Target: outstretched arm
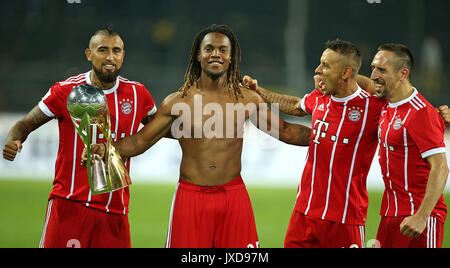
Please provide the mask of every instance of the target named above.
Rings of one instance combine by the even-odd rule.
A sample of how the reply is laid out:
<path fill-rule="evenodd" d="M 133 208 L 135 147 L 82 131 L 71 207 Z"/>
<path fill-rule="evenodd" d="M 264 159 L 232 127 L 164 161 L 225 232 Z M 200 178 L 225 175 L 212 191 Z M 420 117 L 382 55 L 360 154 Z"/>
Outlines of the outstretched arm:
<path fill-rule="evenodd" d="M 169 135 L 174 117 L 171 115 L 171 106 L 172 108 L 175 93 L 166 98 L 159 107 L 157 112 L 151 121 L 144 126 L 138 133 L 113 143 L 114 146 L 123 159 L 139 155 L 143 153 L 156 143 L 162 138 Z M 105 154 L 105 146 L 101 144 L 91 145 L 91 154 L 97 154 L 103 158 Z M 82 158 L 82 162 L 85 163 L 87 159 L 86 154 L 86 150 L 83 151 Z"/>
<path fill-rule="evenodd" d="M 257 128 L 277 139 L 285 143 L 293 145 L 302 146 L 309 146 L 311 137 L 311 129 L 305 126 L 286 122 L 275 113 L 269 109 L 267 104 L 261 99 L 256 112 L 250 117 L 253 124 L 257 125 Z"/>
<path fill-rule="evenodd" d="M 279 104 L 280 111 L 286 114 L 295 116 L 299 116 L 301 117 L 307 115 L 301 108 L 300 103 L 301 105 L 302 98 L 297 97 L 293 96 L 279 94 L 263 88 L 258 86 L 258 81 L 248 76 L 245 76 L 243 80 L 243 84 L 253 90 L 257 92 L 263 99 L 266 103 L 271 104 Z"/>
<path fill-rule="evenodd" d="M 166 113 L 162 103 L 159 109 L 154 118 L 151 122 L 145 125 L 139 132 L 134 135 L 130 136 L 118 141 L 113 144 L 116 149 L 123 158 L 127 158 L 139 155 L 143 153 L 156 143 L 162 138 L 166 136 L 170 131 L 172 121 L 172 117 L 170 113 Z"/>
<path fill-rule="evenodd" d="M 15 124 L 11 129 L 8 134 L 7 140 L 4 147 L 3 152 L 3 157 L 7 160 L 12 161 L 16 158 L 17 153 L 21 151 L 22 145 L 26 140 L 29 134 L 52 119 L 43 113 L 38 106 L 35 106 L 29 114 Z"/>

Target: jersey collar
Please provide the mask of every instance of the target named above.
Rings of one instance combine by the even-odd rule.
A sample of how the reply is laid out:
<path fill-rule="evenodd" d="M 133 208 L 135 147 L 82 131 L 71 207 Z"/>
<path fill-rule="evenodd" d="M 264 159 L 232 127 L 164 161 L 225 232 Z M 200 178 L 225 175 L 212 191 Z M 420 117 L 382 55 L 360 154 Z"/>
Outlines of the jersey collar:
<path fill-rule="evenodd" d="M 404 104 L 409 102 L 414 98 L 417 96 L 418 92 L 418 90 L 417 89 L 413 87 L 414 92 L 413 93 L 411 96 L 405 99 L 400 101 L 401 102 L 394 103 L 390 103 L 389 101 L 389 107 L 392 108 L 396 108 Z"/>
<path fill-rule="evenodd" d="M 360 95 L 360 94 L 362 90 L 358 84 L 358 89 L 351 95 L 343 98 L 339 98 L 332 96 L 331 97 L 332 100 L 338 102 L 343 102 L 341 103 L 347 102 L 355 98 Z"/>
<path fill-rule="evenodd" d="M 115 84 L 112 88 L 107 90 L 103 90 L 103 91 L 105 95 L 108 94 L 114 93 L 117 89 L 119 85 L 119 77 L 116 78 L 116 82 Z M 86 73 L 86 80 L 87 84 L 93 85 L 92 84 L 90 77 L 92 70 Z"/>

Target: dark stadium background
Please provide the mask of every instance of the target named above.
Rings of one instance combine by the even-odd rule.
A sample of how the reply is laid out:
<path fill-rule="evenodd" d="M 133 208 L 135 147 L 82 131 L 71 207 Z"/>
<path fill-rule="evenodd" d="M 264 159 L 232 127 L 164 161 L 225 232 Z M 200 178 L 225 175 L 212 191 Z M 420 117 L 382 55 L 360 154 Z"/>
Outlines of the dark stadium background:
<path fill-rule="evenodd" d="M 95 30 L 111 23 L 121 34 L 125 42 L 126 56 L 122 75 L 133 80 L 143 82 L 150 90 L 157 103 L 181 86 L 188 61 L 193 38 L 199 30 L 211 24 L 225 24 L 234 29 L 240 41 L 243 53 L 241 71 L 258 79 L 262 85 L 283 93 L 302 96 L 313 87 L 312 77 L 326 41 L 338 38 L 352 41 L 362 49 L 364 59 L 361 74 L 370 75 L 370 62 L 380 44 L 388 42 L 404 43 L 412 49 L 416 59 L 416 65 L 411 81 L 433 105 L 450 104 L 450 49 L 450 16 L 450 1 L 444 0 L 265 0 L 229 1 L 203 0 L 153 0 L 149 1 L 97 0 L 0 0 L 0 115 L 23 114 L 36 105 L 53 83 L 88 70 L 90 66 L 83 55 L 89 38 Z M 0 174 L 0 223 L 0 247 L 37 247 L 41 235 L 47 197 L 51 186 L 51 177 L 44 181 L 13 180 Z M 134 245 L 141 247 L 163 247 L 173 186 L 146 186 L 133 189 L 131 222 Z M 255 209 L 255 214 L 263 246 L 281 247 L 297 189 L 271 189 L 256 187 L 249 189 Z M 367 229 L 367 240 L 375 238 L 378 216 L 378 200 L 381 194 L 377 191 L 370 192 L 374 199 Z M 0 125 L 0 141 L 3 146 L 9 126 Z M 444 246 L 450 247 L 449 240 Z"/>

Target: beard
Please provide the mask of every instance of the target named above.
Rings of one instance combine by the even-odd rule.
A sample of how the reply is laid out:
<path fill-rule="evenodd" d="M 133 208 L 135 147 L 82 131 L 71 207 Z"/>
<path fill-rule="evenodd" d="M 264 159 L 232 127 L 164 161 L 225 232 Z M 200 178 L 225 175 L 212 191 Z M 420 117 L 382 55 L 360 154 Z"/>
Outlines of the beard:
<path fill-rule="evenodd" d="M 214 81 L 216 81 L 222 77 L 225 73 L 225 71 L 220 72 L 218 73 L 214 73 L 210 71 L 206 70 L 204 70 L 205 74 L 209 75 L 207 76 L 209 77 Z"/>
<path fill-rule="evenodd" d="M 111 83 L 115 82 L 120 73 L 121 69 L 117 69 L 113 72 L 104 72 L 100 69 L 98 69 L 94 66 L 93 65 L 93 69 L 100 82 L 105 83 Z"/>

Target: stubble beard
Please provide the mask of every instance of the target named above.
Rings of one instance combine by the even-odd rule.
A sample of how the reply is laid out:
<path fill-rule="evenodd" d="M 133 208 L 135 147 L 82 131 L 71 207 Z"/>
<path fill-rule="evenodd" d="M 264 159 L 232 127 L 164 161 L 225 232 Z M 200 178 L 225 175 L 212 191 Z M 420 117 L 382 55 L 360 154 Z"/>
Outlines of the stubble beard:
<path fill-rule="evenodd" d="M 225 73 L 225 71 L 223 71 L 218 73 L 214 73 L 208 70 L 204 70 L 205 74 L 209 77 L 214 81 L 216 81 L 220 79 Z"/>

